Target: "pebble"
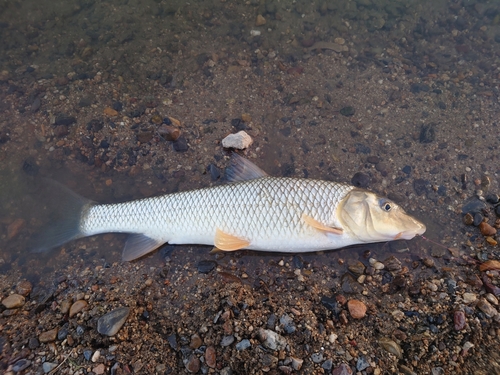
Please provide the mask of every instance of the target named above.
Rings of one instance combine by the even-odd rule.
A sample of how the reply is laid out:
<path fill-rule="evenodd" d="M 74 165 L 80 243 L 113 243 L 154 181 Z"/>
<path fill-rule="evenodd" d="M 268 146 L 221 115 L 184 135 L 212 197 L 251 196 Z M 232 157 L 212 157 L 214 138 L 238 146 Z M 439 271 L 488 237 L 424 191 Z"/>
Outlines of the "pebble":
<path fill-rule="evenodd" d="M 488 260 L 480 265 L 479 268 L 479 269 L 481 272 L 491 270 L 500 270 L 500 261 L 498 260 Z"/>
<path fill-rule="evenodd" d="M 365 304 L 361 301 L 353 299 L 347 302 L 347 304 L 349 311 L 350 315 L 355 319 L 362 319 L 366 314 L 367 308 Z"/>
<path fill-rule="evenodd" d="M 464 293 L 462 297 L 463 297 L 463 301 L 465 304 L 469 304 L 476 301 L 477 297 L 476 294 L 472 293 L 471 293 L 465 292 L 467 293 Z"/>
<path fill-rule="evenodd" d="M 347 364 L 343 363 L 342 363 L 332 371 L 332 375 L 352 375 L 352 371 L 351 369 Z"/>
<path fill-rule="evenodd" d="M 400 346 L 394 341 L 388 338 L 384 337 L 380 338 L 378 342 L 380 346 L 388 352 L 394 355 L 398 358 L 402 358 L 403 352 Z"/>
<path fill-rule="evenodd" d="M 429 257 L 427 257 L 423 259 L 423 262 L 426 267 L 430 268 L 434 267 L 435 263 L 433 259 Z"/>
<path fill-rule="evenodd" d="M 259 14 L 256 19 L 255 26 L 262 26 L 266 24 L 266 22 L 265 18 L 261 15 Z"/>
<path fill-rule="evenodd" d="M 55 369 L 58 365 L 55 363 L 48 362 L 44 362 L 42 365 L 42 370 L 43 368 L 44 373 L 48 373 Z"/>
<path fill-rule="evenodd" d="M 365 269 L 366 269 L 365 265 L 358 260 L 352 264 L 351 264 L 346 268 L 350 271 L 357 276 L 362 275 L 365 273 Z"/>
<path fill-rule="evenodd" d="M 224 336 L 221 341 L 220 344 L 222 347 L 226 347 L 231 345 L 235 340 L 235 337 L 232 335 L 227 335 L 229 336 Z"/>
<path fill-rule="evenodd" d="M 69 312 L 69 317 L 71 318 L 88 306 L 88 303 L 84 300 L 77 300 L 76 302 L 71 305 Z"/>
<path fill-rule="evenodd" d="M 30 366 L 31 365 L 31 361 L 23 358 L 24 359 L 20 359 L 14 363 L 12 367 L 12 371 L 16 373 L 24 370 Z"/>
<path fill-rule="evenodd" d="M 260 329 L 258 333 L 260 341 L 262 342 L 263 346 L 269 349 L 274 350 L 281 350 L 285 348 L 287 344 L 286 339 L 282 336 L 273 331 L 265 329 Z"/>
<path fill-rule="evenodd" d="M 465 328 L 466 324 L 466 317 L 464 311 L 460 310 L 456 310 L 454 313 L 453 322 L 454 320 L 454 327 L 456 331 L 459 331 Z"/>
<path fill-rule="evenodd" d="M 90 361 L 92 357 L 92 351 L 87 349 L 83 351 L 84 358 L 88 361 Z"/>
<path fill-rule="evenodd" d="M 55 341 L 57 336 L 58 330 L 59 329 L 55 328 L 54 329 L 41 333 L 38 338 L 40 342 L 45 343 L 51 342 Z"/>
<path fill-rule="evenodd" d="M 96 350 L 93 354 L 91 358 L 91 361 L 95 363 L 96 362 L 99 360 L 100 356 L 100 351 L 98 350 Z"/>
<path fill-rule="evenodd" d="M 18 294 L 23 296 L 26 297 L 31 293 L 32 289 L 32 283 L 27 280 L 21 280 L 16 286 L 16 291 Z"/>
<path fill-rule="evenodd" d="M 488 301 L 489 302 L 494 305 L 498 305 L 498 300 L 492 293 L 488 293 L 484 296 Z"/>
<path fill-rule="evenodd" d="M 357 371 L 362 371 L 368 368 L 370 365 L 368 361 L 364 356 L 360 356 L 357 360 L 356 363 L 356 367 Z"/>
<path fill-rule="evenodd" d="M 482 235 L 487 236 L 492 236 L 496 234 L 497 230 L 485 221 L 483 221 L 479 224 L 479 228 Z"/>
<path fill-rule="evenodd" d="M 202 339 L 201 338 L 198 334 L 194 334 L 191 336 L 191 340 L 189 346 L 193 349 L 198 349 L 203 343 Z"/>
<path fill-rule="evenodd" d="M 311 356 L 311 360 L 315 363 L 321 363 L 319 362 L 323 361 L 323 354 L 321 353 L 313 353 Z"/>
<path fill-rule="evenodd" d="M 365 188 L 369 186 L 370 182 L 370 178 L 366 173 L 360 172 L 356 172 L 358 173 L 355 173 L 351 180 L 351 184 L 357 187 L 361 188 Z"/>
<path fill-rule="evenodd" d="M 179 152 L 184 152 L 188 151 L 189 147 L 185 138 L 181 136 L 177 140 L 172 143 L 174 151 Z"/>
<path fill-rule="evenodd" d="M 293 319 L 287 314 L 283 314 L 281 318 L 280 319 L 280 324 L 283 325 L 283 328 L 287 334 L 291 334 L 295 332 L 296 330 L 296 328 L 293 322 Z"/>
<path fill-rule="evenodd" d="M 12 294 L 2 300 L 2 304 L 8 309 L 12 309 L 21 307 L 25 304 L 25 299 L 22 295 L 18 294 Z"/>
<path fill-rule="evenodd" d="M 481 298 L 477 304 L 477 307 L 484 313 L 489 317 L 493 317 L 497 315 L 498 313 L 496 310 L 486 299 L 482 298 Z"/>
<path fill-rule="evenodd" d="M 104 315 L 98 319 L 97 330 L 100 334 L 110 336 L 114 336 L 124 324 L 130 312 L 130 307 L 122 307 L 114 310 Z"/>
<path fill-rule="evenodd" d="M 119 114 L 118 111 L 110 107 L 106 107 L 103 112 L 105 116 L 112 117 L 117 116 Z"/>
<path fill-rule="evenodd" d="M 40 97 L 37 97 L 33 102 L 31 105 L 30 110 L 31 112 L 35 112 L 38 111 L 41 105 L 41 101 Z"/>
<path fill-rule="evenodd" d="M 192 373 L 196 373 L 200 370 L 200 366 L 201 364 L 199 358 L 195 355 L 194 354 L 190 356 L 188 360 L 185 361 L 185 366 L 188 372 Z"/>
<path fill-rule="evenodd" d="M 92 370 L 96 375 L 100 375 L 104 374 L 105 370 L 105 365 L 102 363 L 93 368 Z"/>
<path fill-rule="evenodd" d="M 205 361 L 208 367 L 213 368 L 215 368 L 216 364 L 216 351 L 214 347 L 212 346 L 208 346 L 205 351 Z"/>
<path fill-rule="evenodd" d="M 197 267 L 198 272 L 201 273 L 206 274 L 212 271 L 217 265 L 218 264 L 214 261 L 210 260 L 200 260 L 202 261 L 198 262 Z"/>
<path fill-rule="evenodd" d="M 301 368 L 303 364 L 303 359 L 295 358 L 296 357 L 291 357 L 291 363 L 292 367 L 295 371 L 299 371 Z"/>
<path fill-rule="evenodd" d="M 242 351 L 247 349 L 251 347 L 251 343 L 248 339 L 244 339 L 236 344 L 236 346 L 235 346 L 238 351 Z"/>
<path fill-rule="evenodd" d="M 340 114 L 346 117 L 350 117 L 354 115 L 355 114 L 355 110 L 354 107 L 350 106 L 345 106 L 340 110 Z"/>
<path fill-rule="evenodd" d="M 321 366 L 324 370 L 329 371 L 332 369 L 333 365 L 333 360 L 331 359 L 327 359 Z"/>
<path fill-rule="evenodd" d="M 246 149 L 247 148 L 253 143 L 253 139 L 244 131 L 242 130 L 237 133 L 229 135 L 222 140 L 222 146 L 225 148 Z"/>
<path fill-rule="evenodd" d="M 158 132 L 160 136 L 162 136 L 165 140 L 170 141 L 175 141 L 180 137 L 181 133 L 180 129 L 174 126 L 168 125 L 163 125 L 158 128 Z"/>
<path fill-rule="evenodd" d="M 56 114 L 54 125 L 65 125 L 67 126 L 76 123 L 76 118 L 73 116 L 69 116 L 61 113 L 57 115 Z"/>

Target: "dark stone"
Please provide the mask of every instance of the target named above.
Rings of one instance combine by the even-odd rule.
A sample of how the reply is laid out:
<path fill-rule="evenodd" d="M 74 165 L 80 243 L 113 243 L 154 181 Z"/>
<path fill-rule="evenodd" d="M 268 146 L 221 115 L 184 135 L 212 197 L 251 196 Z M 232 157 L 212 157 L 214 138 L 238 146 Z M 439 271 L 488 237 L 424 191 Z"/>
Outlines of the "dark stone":
<path fill-rule="evenodd" d="M 280 132 L 283 136 L 287 137 L 290 136 L 291 132 L 291 128 L 290 127 L 286 127 L 286 128 L 280 130 Z"/>
<path fill-rule="evenodd" d="M 85 350 L 84 349 L 83 353 L 85 360 L 90 361 L 92 357 L 92 350 L 87 350 L 89 349 Z"/>
<path fill-rule="evenodd" d="M 356 153 L 359 154 L 370 154 L 371 152 L 371 148 L 363 144 L 359 143 L 358 143 L 355 145 L 356 149 Z"/>
<path fill-rule="evenodd" d="M 477 213 L 481 213 L 485 208 L 486 210 L 486 204 L 482 201 L 475 197 L 470 199 L 462 206 L 462 214 L 464 215 L 468 213 L 473 214 Z"/>
<path fill-rule="evenodd" d="M 340 111 L 340 114 L 344 115 L 342 116 L 350 117 L 354 115 L 355 114 L 355 110 L 354 107 L 350 106 L 345 106 L 347 107 L 343 107 Z"/>
<path fill-rule="evenodd" d="M 177 152 L 186 152 L 189 148 L 187 142 L 185 138 L 181 136 L 177 140 L 173 142 L 173 149 Z"/>
<path fill-rule="evenodd" d="M 415 191 L 415 193 L 419 196 L 425 193 L 427 190 L 428 181 L 423 179 L 415 179 L 413 183 L 413 187 Z"/>
<path fill-rule="evenodd" d="M 362 371 L 368 368 L 370 365 L 368 361 L 364 356 L 361 356 L 357 359 L 356 366 L 357 371 Z"/>
<path fill-rule="evenodd" d="M 207 274 L 213 270 L 217 265 L 218 264 L 214 261 L 210 260 L 201 260 L 197 265 L 197 269 L 199 273 Z"/>
<path fill-rule="evenodd" d="M 91 130 L 95 132 L 100 131 L 104 126 L 104 124 L 102 120 L 97 119 L 93 119 L 88 122 L 86 127 L 89 131 Z"/>
<path fill-rule="evenodd" d="M 410 91 L 415 94 L 421 92 L 428 92 L 430 91 L 430 87 L 426 84 L 420 83 L 413 83 L 410 87 Z"/>
<path fill-rule="evenodd" d="M 26 174 L 30 176 L 34 176 L 38 175 L 39 171 L 39 168 L 35 161 L 32 157 L 30 157 L 26 159 L 23 164 L 22 169 Z"/>
<path fill-rule="evenodd" d="M 69 116 L 65 114 L 59 113 L 61 114 L 56 115 L 54 125 L 64 125 L 68 126 L 72 124 L 76 123 L 76 118 L 73 116 Z"/>
<path fill-rule="evenodd" d="M 65 323 L 59 330 L 57 334 L 57 338 L 59 341 L 63 341 L 68 335 L 68 323 Z"/>
<path fill-rule="evenodd" d="M 366 174 L 362 172 L 358 172 L 352 177 L 351 181 L 352 185 L 353 185 L 360 188 L 365 188 L 369 185 L 370 181 L 370 177 Z"/>
<path fill-rule="evenodd" d="M 34 112 L 38 111 L 41 105 L 41 101 L 40 97 L 36 97 L 31 105 L 30 110 L 30 111 L 34 113 Z"/>
<path fill-rule="evenodd" d="M 139 108 L 141 109 L 134 109 L 134 110 L 130 112 L 129 117 L 134 118 L 140 117 L 140 116 L 144 114 L 145 110 L 144 108 Z"/>
<path fill-rule="evenodd" d="M 322 305 L 326 307 L 327 309 L 331 311 L 337 316 L 342 310 L 336 299 L 334 298 L 323 296 L 321 299 L 321 301 Z"/>
<path fill-rule="evenodd" d="M 484 217 L 481 213 L 477 212 L 476 212 L 473 217 L 473 225 L 477 227 L 482 221 L 483 223 Z"/>
<path fill-rule="evenodd" d="M 171 125 L 172 123 L 169 117 L 165 117 L 165 119 L 164 117 L 162 123 L 166 125 Z"/>
<path fill-rule="evenodd" d="M 341 287 L 343 292 L 347 294 L 350 294 L 361 293 L 361 292 L 363 288 L 362 287 L 353 276 L 347 273 L 342 276 L 341 281 Z"/>
<path fill-rule="evenodd" d="M 69 134 L 68 126 L 62 125 L 58 125 L 60 126 L 56 126 L 54 130 L 54 133 L 56 137 L 61 138 Z"/>
<path fill-rule="evenodd" d="M 405 174 L 409 175 L 411 174 L 411 170 L 412 170 L 411 166 L 406 165 L 406 166 L 403 167 L 402 170 Z"/>
<path fill-rule="evenodd" d="M 435 128 L 434 124 L 429 124 L 425 125 L 422 125 L 419 138 L 420 143 L 424 143 L 425 144 L 430 143 L 434 141 L 436 136 L 434 127 Z"/>
<path fill-rule="evenodd" d="M 81 107 L 89 107 L 92 103 L 92 99 L 88 97 L 85 97 L 81 99 L 78 104 Z"/>
<path fill-rule="evenodd" d="M 371 155 L 373 156 L 368 156 L 367 158 L 367 162 L 371 164 L 378 164 L 380 162 L 380 158 L 377 156 Z"/>
<path fill-rule="evenodd" d="M 119 112 L 123 110 L 123 104 L 121 102 L 117 101 L 115 102 L 113 102 L 112 107 L 115 110 Z"/>
<path fill-rule="evenodd" d="M 499 196 L 497 194 L 493 194 L 489 193 L 485 198 L 488 203 L 493 204 L 497 204 L 499 201 Z"/>
<path fill-rule="evenodd" d="M 28 344 L 28 348 L 33 350 L 34 349 L 38 348 L 40 345 L 39 340 L 35 337 L 33 337 L 29 339 Z"/>
<path fill-rule="evenodd" d="M 177 350 L 178 346 L 176 334 L 174 333 L 173 333 L 167 337 L 167 340 L 169 344 L 172 349 Z"/>

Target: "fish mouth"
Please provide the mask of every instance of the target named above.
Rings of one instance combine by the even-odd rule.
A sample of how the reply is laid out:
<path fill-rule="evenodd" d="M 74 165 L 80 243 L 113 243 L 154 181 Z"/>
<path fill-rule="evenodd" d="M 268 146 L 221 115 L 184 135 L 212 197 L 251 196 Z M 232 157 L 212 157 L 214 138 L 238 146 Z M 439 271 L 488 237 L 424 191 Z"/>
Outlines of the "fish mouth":
<path fill-rule="evenodd" d="M 417 220 L 413 220 L 415 221 L 415 227 L 411 229 L 397 233 L 393 240 L 404 239 L 409 240 L 413 238 L 417 235 L 421 235 L 425 233 L 426 229 L 426 227 L 423 223 L 419 222 Z"/>

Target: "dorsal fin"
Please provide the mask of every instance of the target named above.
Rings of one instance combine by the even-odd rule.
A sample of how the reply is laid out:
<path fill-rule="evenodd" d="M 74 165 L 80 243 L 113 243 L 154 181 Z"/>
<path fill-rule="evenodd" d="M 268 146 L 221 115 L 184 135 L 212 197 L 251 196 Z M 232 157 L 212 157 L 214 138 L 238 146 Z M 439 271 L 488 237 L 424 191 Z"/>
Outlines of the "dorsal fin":
<path fill-rule="evenodd" d="M 225 175 L 227 182 L 236 182 L 250 180 L 268 176 L 268 174 L 247 159 L 235 153 L 231 154 L 231 160 L 230 165 L 226 168 Z"/>

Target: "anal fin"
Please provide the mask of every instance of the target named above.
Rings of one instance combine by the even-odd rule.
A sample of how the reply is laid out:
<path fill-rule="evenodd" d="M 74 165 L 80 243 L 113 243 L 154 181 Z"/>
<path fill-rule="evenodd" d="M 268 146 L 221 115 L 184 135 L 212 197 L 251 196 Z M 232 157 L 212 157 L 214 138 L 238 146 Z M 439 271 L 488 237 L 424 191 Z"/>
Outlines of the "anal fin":
<path fill-rule="evenodd" d="M 242 249 L 250 245 L 250 241 L 228 234 L 222 231 L 217 228 L 215 236 L 214 245 L 219 249 L 223 251 L 233 251 L 237 250 Z"/>
<path fill-rule="evenodd" d="M 136 259 L 154 250 L 163 244 L 165 242 L 148 237 L 143 234 L 131 234 L 127 240 L 122 254 L 122 261 L 131 261 Z"/>
<path fill-rule="evenodd" d="M 335 234 L 340 235 L 343 233 L 343 229 L 333 227 L 329 227 L 321 223 L 307 214 L 302 214 L 302 218 L 306 223 L 307 224 L 321 231 Z"/>

